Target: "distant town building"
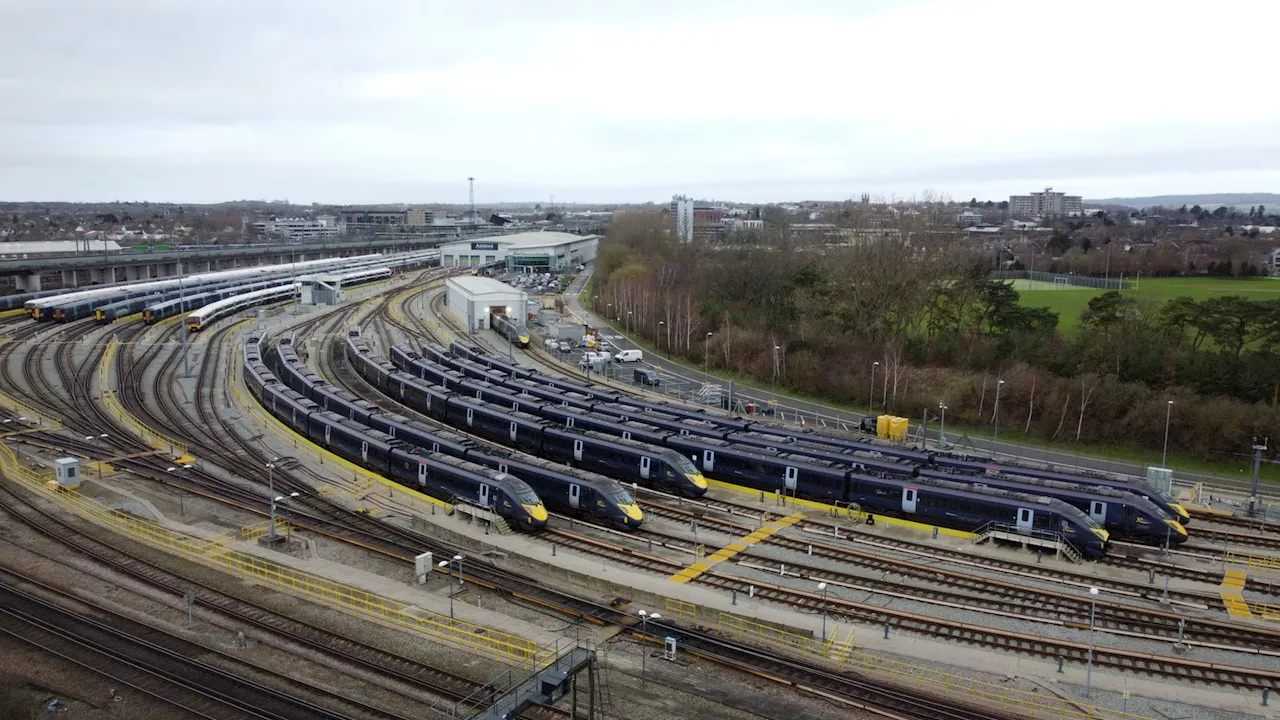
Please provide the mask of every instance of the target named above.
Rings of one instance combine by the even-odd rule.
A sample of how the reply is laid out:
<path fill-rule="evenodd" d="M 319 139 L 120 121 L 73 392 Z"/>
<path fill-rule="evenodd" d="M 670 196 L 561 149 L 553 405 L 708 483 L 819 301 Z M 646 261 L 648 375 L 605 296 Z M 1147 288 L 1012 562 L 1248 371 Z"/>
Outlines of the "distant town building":
<path fill-rule="evenodd" d="M 957 222 L 969 226 L 981 224 L 983 221 L 983 217 L 982 213 L 970 210 L 959 213 L 956 217 Z"/>
<path fill-rule="evenodd" d="M 318 239 L 335 237 L 339 234 L 335 216 L 323 215 L 311 220 L 303 218 L 277 218 L 253 223 L 253 228 L 259 235 L 283 237 L 290 239 Z"/>
<path fill-rule="evenodd" d="M 435 218 L 434 212 L 426 209 L 411 209 L 406 212 L 405 224 L 409 226 L 421 226 L 432 225 Z"/>
<path fill-rule="evenodd" d="M 1042 192 L 1034 192 L 1028 195 L 1014 195 L 1009 197 L 1009 212 L 1012 217 L 1045 217 L 1061 215 L 1079 214 L 1083 212 L 1082 196 L 1069 196 L 1061 192 L 1054 192 L 1051 187 Z"/>
<path fill-rule="evenodd" d="M 693 239 L 694 213 L 694 204 L 691 198 L 681 195 L 676 195 L 671 202 L 671 215 L 675 224 L 675 231 L 677 239 L 683 243 L 691 243 Z"/>
<path fill-rule="evenodd" d="M 1271 251 L 1264 258 L 1264 263 L 1266 264 L 1269 274 L 1275 276 L 1280 276 L 1280 248 L 1276 248 Z"/>

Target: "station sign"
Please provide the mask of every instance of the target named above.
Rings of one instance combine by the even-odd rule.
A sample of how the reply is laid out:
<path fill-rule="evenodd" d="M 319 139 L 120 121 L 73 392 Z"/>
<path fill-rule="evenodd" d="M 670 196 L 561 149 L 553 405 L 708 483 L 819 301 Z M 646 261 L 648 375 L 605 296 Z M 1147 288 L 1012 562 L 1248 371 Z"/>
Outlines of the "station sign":
<path fill-rule="evenodd" d="M 494 242 L 471 242 L 471 250 L 491 250 L 496 251 L 498 248 L 498 243 Z"/>

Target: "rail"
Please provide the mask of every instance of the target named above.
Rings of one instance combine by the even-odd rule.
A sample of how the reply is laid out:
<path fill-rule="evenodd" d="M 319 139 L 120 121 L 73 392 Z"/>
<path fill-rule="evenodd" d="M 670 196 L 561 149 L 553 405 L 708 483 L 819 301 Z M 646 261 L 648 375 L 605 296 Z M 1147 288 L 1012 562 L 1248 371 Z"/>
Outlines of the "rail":
<path fill-rule="evenodd" d="M 113 388 L 114 361 L 120 346 L 119 342 L 114 336 L 107 344 L 100 362 L 99 375 L 100 395 L 104 406 L 118 422 L 153 448 L 170 453 L 173 457 L 184 458 L 187 463 L 192 460 L 186 445 L 148 426 L 126 409 L 116 396 L 116 392 Z"/>
<path fill-rule="evenodd" d="M 717 612 L 715 626 L 724 635 L 752 640 L 833 663 L 842 670 L 853 670 L 886 677 L 899 686 L 919 688 L 925 692 L 958 698 L 983 707 L 997 707 L 1009 713 L 1028 718 L 1064 720 L 1154 720 L 1149 716 L 1129 713 L 1033 691 L 1027 691 L 948 672 L 859 648 L 855 645 L 855 627 L 851 625 L 842 639 L 840 626 L 836 626 L 825 642 L 817 638 L 788 631 L 727 612 Z M 695 625 L 699 616 L 699 606 L 685 602 L 668 600 L 666 618 L 675 623 L 678 616 Z"/>
<path fill-rule="evenodd" d="M 0 442 L 0 470 L 9 478 L 58 503 L 82 518 L 142 543 L 184 558 L 303 598 L 381 621 L 503 661 L 550 661 L 546 650 L 527 638 L 426 610 L 344 583 L 286 566 L 236 549 L 227 542 L 193 536 L 111 508 L 97 501 L 74 492 L 58 490 L 51 473 L 41 473 L 23 466 L 9 446 Z"/>

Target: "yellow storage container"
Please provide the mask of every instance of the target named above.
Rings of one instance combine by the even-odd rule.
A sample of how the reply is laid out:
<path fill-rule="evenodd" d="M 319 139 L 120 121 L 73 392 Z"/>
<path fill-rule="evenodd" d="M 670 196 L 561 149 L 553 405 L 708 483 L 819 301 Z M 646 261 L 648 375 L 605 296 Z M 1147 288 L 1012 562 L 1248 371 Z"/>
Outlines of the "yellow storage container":
<path fill-rule="evenodd" d="M 902 441 L 906 439 L 909 429 L 909 419 L 901 417 L 892 417 L 890 421 L 889 435 L 889 439 L 897 441 Z"/>
<path fill-rule="evenodd" d="M 888 415 L 881 415 L 877 417 L 877 436 L 882 439 L 889 439 L 890 427 L 892 417 Z"/>

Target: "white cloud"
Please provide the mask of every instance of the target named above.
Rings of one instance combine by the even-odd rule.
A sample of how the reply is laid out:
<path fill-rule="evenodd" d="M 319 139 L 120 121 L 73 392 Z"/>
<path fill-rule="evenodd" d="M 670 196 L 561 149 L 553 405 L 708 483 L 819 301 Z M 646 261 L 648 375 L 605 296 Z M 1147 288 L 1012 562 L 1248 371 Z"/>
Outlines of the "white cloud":
<path fill-rule="evenodd" d="M 204 202 L 246 196 L 341 202 L 462 200 L 467 175 L 476 175 L 478 199 L 658 200 L 678 191 L 747 199 L 845 197 L 865 191 L 904 196 L 929 188 L 955 196 L 998 196 L 1049 184 L 1088 195 L 1274 189 L 1280 168 L 1280 97 L 1270 91 L 1270 47 L 1241 29 L 1272 27 L 1280 17 L 1280 3 L 1224 0 L 1205 13 L 1123 0 L 1047 4 L 996 0 L 843 3 L 839 1 L 590 3 L 573 1 L 448 3 L 405 0 L 358 4 L 328 1 L 173 3 L 156 0 L 10 0 L 5 11 L 7 43 L 0 49 L 0 197 L 56 199 L 142 197 Z"/>

